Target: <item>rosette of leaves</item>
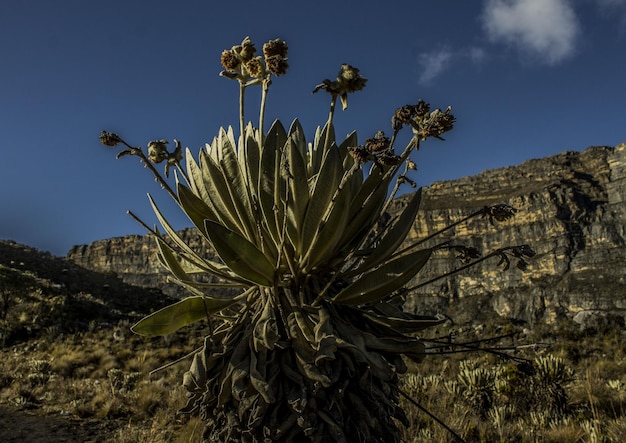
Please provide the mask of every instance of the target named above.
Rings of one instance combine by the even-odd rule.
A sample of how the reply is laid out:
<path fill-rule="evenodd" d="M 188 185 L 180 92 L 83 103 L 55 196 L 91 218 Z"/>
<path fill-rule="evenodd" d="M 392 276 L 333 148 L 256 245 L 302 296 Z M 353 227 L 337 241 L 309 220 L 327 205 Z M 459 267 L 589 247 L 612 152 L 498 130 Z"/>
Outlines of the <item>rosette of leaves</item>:
<path fill-rule="evenodd" d="M 172 271 L 174 281 L 188 288 L 193 296 L 151 315 L 134 326 L 133 331 L 150 335 L 168 334 L 188 323 L 214 315 L 221 319 L 185 375 L 184 384 L 191 396 L 183 412 L 200 412 L 209 424 L 207 436 L 212 441 L 263 441 L 264 437 L 281 442 L 307 437 L 312 441 L 365 441 L 398 441 L 396 420 L 406 421 L 398 406 L 397 375 L 407 370 L 402 355 L 419 362 L 424 357 L 424 345 L 413 333 L 439 323 L 439 319 L 406 314 L 392 304 L 379 303 L 401 289 L 424 265 L 432 252 L 425 248 L 394 257 L 395 251 L 409 231 L 419 209 L 420 193 L 414 195 L 402 214 L 375 236 L 374 232 L 381 218 L 391 176 L 387 168 L 374 168 L 366 178 L 347 148 L 358 144 L 354 133 L 337 146 L 331 123 L 319 130 L 312 145 L 307 145 L 302 128 L 296 120 L 287 131 L 277 120 L 259 144 L 260 135 L 251 125 L 237 144 L 231 130 L 225 130 L 195 159 L 189 151 L 186 156 L 188 183 L 177 183 L 178 200 L 183 210 L 215 249 L 221 261 L 206 260 L 188 246 L 172 228 L 153 201 L 153 207 L 171 243 L 157 237 L 161 262 Z M 240 294 L 221 298 L 206 292 L 208 284 L 196 283 L 193 274 L 206 273 L 242 289 Z"/>
<path fill-rule="evenodd" d="M 102 143 L 112 146 L 121 142 L 130 148 L 122 153 L 139 155 L 217 253 L 212 260 L 190 246 L 172 227 L 155 202 L 150 200 L 164 233 L 154 229 L 161 263 L 171 271 L 171 280 L 188 289 L 190 296 L 139 321 L 132 331 L 147 335 L 165 335 L 198 320 L 209 320 L 210 331 L 183 378 L 189 399 L 182 412 L 199 413 L 206 422 L 205 440 L 222 442 L 301 441 L 324 442 L 399 442 L 398 423 L 408 423 L 399 403 L 398 375 L 408 370 L 403 357 L 419 363 L 425 357 L 425 346 L 416 333 L 441 322 L 439 318 L 405 313 L 395 301 L 428 261 L 434 248 L 408 247 L 397 253 L 418 214 L 421 192 L 414 193 L 401 213 L 390 219 L 385 212 L 398 187 L 387 195 L 403 163 L 411 170 L 408 155 L 419 148 L 420 141 L 451 129 L 454 119 L 449 110 L 430 112 L 427 103 L 404 107 L 394 115 L 392 140 L 380 133 L 360 146 L 355 132 L 337 142 L 332 120 L 337 97 L 347 106 L 347 94 L 362 89 L 366 81 L 356 69 L 344 64 L 336 81 L 325 80 L 318 88 L 331 94 L 331 110 L 327 123 L 317 130 L 311 144 L 297 119 L 287 128 L 276 120 L 266 133 L 262 130 L 265 99 L 271 76 L 285 74 L 287 45 L 277 39 L 265 45 L 266 67 L 248 39 L 221 55 L 226 77 L 240 82 L 240 119 L 243 123 L 243 95 L 248 85 L 263 84 L 259 129 L 247 124 L 236 139 L 233 128 L 223 129 L 196 157 L 187 149 L 183 167 L 179 142 L 174 154 L 163 152 L 159 157 L 178 168 L 174 190 L 165 182 L 139 148 L 132 148 L 115 134 L 102 133 Z M 394 140 L 403 126 L 412 126 L 413 136 L 400 155 L 394 154 Z M 213 283 L 199 282 L 197 275 L 208 275 Z M 279 55 L 281 71 L 271 69 Z"/>

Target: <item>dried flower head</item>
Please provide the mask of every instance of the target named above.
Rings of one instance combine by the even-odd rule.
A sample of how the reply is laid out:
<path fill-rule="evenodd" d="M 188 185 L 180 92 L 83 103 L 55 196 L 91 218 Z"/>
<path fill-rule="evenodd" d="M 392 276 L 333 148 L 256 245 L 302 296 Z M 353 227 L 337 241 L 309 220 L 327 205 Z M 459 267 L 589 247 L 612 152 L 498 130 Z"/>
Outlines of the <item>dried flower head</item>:
<path fill-rule="evenodd" d="M 415 113 L 414 110 L 415 107 L 411 105 L 406 105 L 396 109 L 392 118 L 392 128 L 396 131 L 400 130 L 403 125 L 408 125 L 410 124 Z"/>
<path fill-rule="evenodd" d="M 285 58 L 287 57 L 288 47 L 286 42 L 279 39 L 274 39 L 276 40 L 271 40 L 263 45 L 263 52 L 265 57 L 268 58 L 275 56 L 279 56 Z"/>
<path fill-rule="evenodd" d="M 359 91 L 365 87 L 367 79 L 361 76 L 359 69 L 353 67 L 347 64 L 343 64 L 340 69 L 339 73 L 336 80 L 332 81 L 328 79 L 323 80 L 321 84 L 317 85 L 313 91 L 314 94 L 320 90 L 325 90 L 335 97 L 339 97 L 342 103 L 343 110 L 346 110 L 348 106 L 348 93 Z"/>
<path fill-rule="evenodd" d="M 160 163 L 167 159 L 169 155 L 167 150 L 167 146 L 168 142 L 165 140 L 155 140 L 148 143 L 148 157 L 152 163 Z"/>
<path fill-rule="evenodd" d="M 528 245 L 519 245 L 521 246 L 517 246 L 512 249 L 512 254 L 517 257 L 521 258 L 522 257 L 526 257 L 531 258 L 535 256 L 536 252 Z"/>
<path fill-rule="evenodd" d="M 121 141 L 120 137 L 116 134 L 105 131 L 102 131 L 99 137 L 101 143 L 106 146 L 113 147 L 120 143 Z"/>
<path fill-rule="evenodd" d="M 379 130 L 373 138 L 366 139 L 365 144 L 365 148 L 371 153 L 376 153 L 384 151 L 389 149 L 390 143 L 389 138 L 385 137 L 384 132 Z"/>
<path fill-rule="evenodd" d="M 394 154 L 388 151 L 385 151 L 380 155 L 376 157 L 376 161 L 377 165 L 391 166 L 395 166 L 399 164 L 401 160 L 400 156 Z"/>
<path fill-rule="evenodd" d="M 370 153 L 369 152 L 365 147 L 361 146 L 358 146 L 354 147 L 349 147 L 349 153 L 355 160 L 357 163 L 361 164 L 365 163 L 371 159 Z"/>
<path fill-rule="evenodd" d="M 493 226 L 495 220 L 501 222 L 505 221 L 513 217 L 517 211 L 516 209 L 508 205 L 504 204 L 498 204 L 483 208 L 483 215 L 488 217 L 489 221 Z"/>
<path fill-rule="evenodd" d="M 233 49 L 238 55 L 243 63 L 246 63 L 254 57 L 256 53 L 256 49 L 249 36 L 247 36 L 242 42 L 240 46 L 235 46 Z"/>
<path fill-rule="evenodd" d="M 340 69 L 339 74 L 337 78 L 341 91 L 345 93 L 349 93 L 358 91 L 364 89 L 367 79 L 361 76 L 359 69 L 358 69 L 347 64 L 343 64 Z"/>
<path fill-rule="evenodd" d="M 411 124 L 413 131 L 420 139 L 424 140 L 431 136 L 443 140 L 440 135 L 452 129 L 456 118 L 451 113 L 451 107 L 449 107 L 444 111 L 436 109 L 428 114 L 429 104 L 420 101 L 415 108 L 415 117 L 412 119 Z"/>
<path fill-rule="evenodd" d="M 266 62 L 267 68 L 273 75 L 279 76 L 285 74 L 289 65 L 287 59 L 279 55 L 276 55 L 266 58 Z"/>
<path fill-rule="evenodd" d="M 464 264 L 470 263 L 473 260 L 477 259 L 481 257 L 481 252 L 477 248 L 458 245 L 455 245 L 454 248 L 457 253 L 457 258 Z"/>
<path fill-rule="evenodd" d="M 431 113 L 430 120 L 431 120 L 430 129 L 430 135 L 439 138 L 440 135 L 451 130 L 453 127 L 455 121 L 455 117 L 451 113 L 451 108 L 449 105 L 446 110 L 442 112 L 440 109 L 437 109 Z"/>
<path fill-rule="evenodd" d="M 261 56 L 256 56 L 248 61 L 245 65 L 246 68 L 251 77 L 259 78 L 263 78 L 265 74 L 265 71 L 262 58 Z"/>
<path fill-rule="evenodd" d="M 406 162 L 407 170 L 417 170 L 417 166 L 416 165 L 412 160 L 411 158 L 407 158 Z"/>
<path fill-rule="evenodd" d="M 518 246 L 510 247 L 501 249 L 499 253 L 500 260 L 497 266 L 504 265 L 502 270 L 507 271 L 510 267 L 510 259 L 508 256 L 508 254 L 518 259 L 516 267 L 524 272 L 527 268 L 528 264 L 525 260 L 525 257 L 531 258 L 536 255 L 535 251 L 531 247 L 527 245 L 520 245 Z"/>
<path fill-rule="evenodd" d="M 228 71 L 234 71 L 238 69 L 241 63 L 239 57 L 231 50 L 223 50 L 221 57 L 221 63 L 224 68 Z"/>
<path fill-rule="evenodd" d="M 421 99 L 419 99 L 417 104 L 414 107 L 414 109 L 415 117 L 419 119 L 424 118 L 430 111 L 430 104 Z"/>
<path fill-rule="evenodd" d="M 428 121 L 430 120 L 430 104 L 419 98 L 417 105 L 406 105 L 397 109 L 392 117 L 392 128 L 396 131 L 400 130 L 405 125 L 409 125 L 413 127 L 414 131 L 421 132 L 423 126 L 428 125 Z M 423 139 L 429 135 L 429 131 L 425 130 Z"/>

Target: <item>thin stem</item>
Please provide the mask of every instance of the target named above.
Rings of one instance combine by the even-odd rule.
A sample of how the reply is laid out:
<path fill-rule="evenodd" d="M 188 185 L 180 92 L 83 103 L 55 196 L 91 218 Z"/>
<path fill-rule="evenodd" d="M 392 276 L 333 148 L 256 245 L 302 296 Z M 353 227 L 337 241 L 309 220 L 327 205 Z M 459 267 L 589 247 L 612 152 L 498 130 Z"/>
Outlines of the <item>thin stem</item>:
<path fill-rule="evenodd" d="M 484 352 L 493 354 L 503 358 L 507 358 L 519 363 L 530 363 L 531 360 L 511 355 L 502 351 L 514 351 L 518 349 L 516 346 L 488 348 L 483 348 L 469 344 L 457 343 L 448 343 L 424 339 L 423 342 L 432 342 L 443 345 L 448 345 L 445 347 L 456 347 L 454 346 L 465 348 L 465 350 L 454 350 L 444 351 L 426 352 L 427 355 L 432 355 L 453 354 L 467 352 Z"/>
<path fill-rule="evenodd" d="M 134 147 L 128 144 L 127 142 L 120 138 L 119 141 L 130 149 L 118 154 L 117 157 L 118 158 L 125 154 L 135 155 L 139 157 L 144 166 L 150 170 L 154 176 L 156 181 L 161 185 L 176 202 L 180 204 L 178 197 L 166 181 L 156 169 L 150 161 L 146 156 L 141 148 Z"/>
<path fill-rule="evenodd" d="M 173 200 L 180 204 L 179 199 L 176 193 L 172 189 L 169 185 L 156 170 L 146 159 L 144 163 L 148 169 L 150 169 L 155 176 L 156 181 L 165 189 Z"/>
<path fill-rule="evenodd" d="M 406 291 L 409 292 L 420 288 L 439 280 L 444 279 L 463 271 L 491 258 L 499 256 L 502 257 L 505 251 L 510 250 L 516 247 L 507 247 L 505 248 L 500 248 L 485 256 L 480 258 L 473 262 L 467 264 L 442 275 L 438 276 L 409 288 L 406 288 Z"/>
<path fill-rule="evenodd" d="M 398 132 L 399 134 L 399 129 L 394 129 L 394 133 L 392 135 L 391 140 L 390 138 L 389 150 L 393 152 L 393 148 Z"/>
<path fill-rule="evenodd" d="M 332 123 L 334 117 L 335 107 L 336 109 L 337 94 L 333 93 L 331 96 L 331 101 L 329 114 L 328 119 L 328 124 Z"/>
<path fill-rule="evenodd" d="M 162 240 L 163 240 L 163 237 L 153 229 L 151 228 L 136 215 L 131 211 L 129 210 L 126 212 L 136 221 L 141 225 L 149 232 Z"/>
<path fill-rule="evenodd" d="M 451 335 L 437 337 L 429 339 L 422 339 L 425 341 L 450 346 L 451 344 L 458 345 L 475 345 L 481 343 L 496 341 L 508 338 L 513 338 L 518 333 L 513 332 L 502 335 L 475 340 L 469 342 L 453 343 L 450 340 L 452 339 Z"/>
<path fill-rule="evenodd" d="M 260 109 L 259 124 L 259 130 L 260 136 L 259 134 L 260 141 L 259 139 L 259 144 L 263 144 L 262 143 L 264 136 L 264 120 L 267 96 L 271 82 L 269 78 L 264 79 L 262 83 L 262 93 Z"/>
<path fill-rule="evenodd" d="M 177 364 L 181 362 L 190 357 L 192 357 L 203 349 L 203 346 L 202 346 L 187 354 L 175 360 L 164 365 L 149 372 L 150 377 L 151 376 L 161 371 Z"/>
<path fill-rule="evenodd" d="M 383 207 L 380 212 L 384 214 L 387 210 L 392 201 L 394 200 L 397 193 L 401 184 L 400 180 L 396 178 L 396 182 L 393 189 L 391 193 L 387 199 Z M 405 161 L 404 163 L 405 165 L 405 169 L 403 175 L 407 174 L 409 169 L 408 165 Z"/>
<path fill-rule="evenodd" d="M 191 186 L 191 183 L 189 178 L 185 170 L 181 167 L 180 162 L 176 161 L 175 165 L 178 171 L 183 177 L 188 186 Z"/>
<path fill-rule="evenodd" d="M 245 124 L 244 115 L 244 110 L 245 100 L 244 98 L 246 85 L 240 81 L 239 109 L 240 131 L 240 136 L 243 137 L 244 135 Z"/>
<path fill-rule="evenodd" d="M 484 209 L 481 209 L 460 220 L 449 225 L 431 234 L 400 250 L 393 254 L 390 258 L 393 258 L 401 255 L 416 247 L 449 230 L 470 219 L 480 215 L 484 214 Z"/>
<path fill-rule="evenodd" d="M 149 160 L 145 155 L 141 149 L 138 153 L 134 155 L 138 155 L 145 166 L 147 168 L 152 172 L 155 177 L 155 180 L 161 185 L 163 189 L 165 189 L 174 201 L 179 202 L 178 196 L 176 194 L 165 180 L 152 164 Z"/>
<path fill-rule="evenodd" d="M 425 413 L 432 419 L 436 422 L 452 435 L 458 442 L 462 443 L 466 443 L 464 439 L 462 438 L 454 431 L 441 420 L 432 413 L 422 406 L 416 401 L 403 391 L 398 388 L 398 392 L 407 400 L 412 404 Z"/>

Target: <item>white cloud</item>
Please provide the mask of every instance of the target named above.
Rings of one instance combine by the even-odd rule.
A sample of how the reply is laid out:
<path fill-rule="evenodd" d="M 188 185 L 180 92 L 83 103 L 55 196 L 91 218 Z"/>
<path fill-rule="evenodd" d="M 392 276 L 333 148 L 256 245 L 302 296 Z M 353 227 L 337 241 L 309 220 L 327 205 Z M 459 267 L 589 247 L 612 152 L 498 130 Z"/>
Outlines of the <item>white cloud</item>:
<path fill-rule="evenodd" d="M 487 56 L 486 52 L 483 48 L 477 47 L 471 47 L 467 53 L 467 54 L 472 62 L 476 64 L 479 64 L 483 62 Z"/>
<path fill-rule="evenodd" d="M 448 48 L 443 48 L 434 51 L 421 53 L 418 57 L 418 62 L 422 70 L 421 74 L 418 81 L 422 84 L 426 84 L 430 83 L 438 76 L 448 69 L 454 64 L 461 63 L 465 60 L 470 60 L 473 64 L 477 65 L 483 62 L 487 57 L 487 53 L 483 48 L 477 47 L 471 47 L 461 50 L 453 51 Z"/>
<path fill-rule="evenodd" d="M 502 42 L 512 45 L 524 53 L 542 62 L 550 64 L 556 64 L 571 56 L 575 50 L 577 37 L 580 31 L 578 21 L 574 11 L 568 0 L 487 0 L 483 13 L 483 25 L 490 39 L 495 42 Z M 610 2 L 619 0 L 599 0 Z"/>
<path fill-rule="evenodd" d="M 453 54 L 447 49 L 444 48 L 439 50 L 420 54 L 419 57 L 419 63 L 422 68 L 422 72 L 419 78 L 419 83 L 428 83 L 449 67 L 450 63 L 451 63 Z"/>

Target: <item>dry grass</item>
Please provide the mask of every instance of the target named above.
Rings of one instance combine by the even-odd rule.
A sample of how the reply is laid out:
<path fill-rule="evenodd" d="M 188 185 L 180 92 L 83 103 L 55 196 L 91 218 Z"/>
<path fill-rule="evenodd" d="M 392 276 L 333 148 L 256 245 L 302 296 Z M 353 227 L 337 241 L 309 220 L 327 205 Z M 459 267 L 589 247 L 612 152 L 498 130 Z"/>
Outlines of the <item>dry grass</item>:
<path fill-rule="evenodd" d="M 49 281 L 38 279 L 40 286 L 20 296 L 19 303 L 11 305 L 7 317 L 0 325 L 0 421 L 5 423 L 4 410 L 21 415 L 15 421 L 34 415 L 41 421 L 28 420 L 29 427 L 39 424 L 46 430 L 44 423 L 65 423 L 73 436 L 83 427 L 89 430 L 84 441 L 135 443 L 140 442 L 168 443 L 199 442 L 204 426 L 198 418 L 178 415 L 176 411 L 185 404 L 185 394 L 181 386 L 182 376 L 189 364 L 189 359 L 153 375 L 149 372 L 189 353 L 202 343 L 202 326 L 165 338 L 146 338 L 130 334 L 130 316 L 119 316 L 116 322 L 102 316 L 103 297 L 98 298 L 86 292 L 58 294 Z M 523 343 L 539 343 L 547 345 L 521 350 L 515 356 L 535 360 L 551 356 L 558 357 L 572 375 L 551 380 L 527 371 L 510 361 L 487 354 L 432 355 L 403 378 L 403 390 L 469 442 L 626 442 L 626 343 L 623 324 L 608 324 L 584 331 L 569 322 L 552 326 L 535 326 L 523 339 Z M 453 438 L 444 428 L 409 403 L 405 403 L 411 426 L 404 433 L 405 442 L 450 442 Z M 464 340 L 478 339 L 516 331 L 517 327 L 500 319 L 482 320 L 487 326 L 479 329 L 470 324 L 456 324 L 458 337 Z M 453 331 L 441 326 L 433 335 L 444 336 Z M 463 317 L 450 313 L 455 320 Z"/>
<path fill-rule="evenodd" d="M 536 372 L 531 374 L 512 362 L 484 354 L 471 355 L 431 356 L 402 379 L 404 391 L 447 424 L 467 441 L 522 442 L 620 442 L 626 438 L 626 362 L 621 331 L 567 335 L 555 338 L 553 330 L 547 328 L 543 333 L 537 332 L 525 340 L 541 342 L 552 340 L 550 347 L 516 354 L 536 361 L 554 356 L 571 372 L 571 377 L 551 379 Z M 96 420 L 108 423 L 111 430 L 101 441 L 129 442 L 199 442 L 203 426 L 199 419 L 175 414 L 186 400 L 180 382 L 188 363 L 184 362 L 150 376 L 150 371 L 191 351 L 201 341 L 202 331 L 183 334 L 166 339 L 149 339 L 128 334 L 115 334 L 116 330 L 129 327 L 126 322 L 64 336 L 43 337 L 0 349 L 0 405 L 46 416 L 67 416 L 82 420 Z M 403 436 L 407 442 L 451 442 L 449 433 L 417 408 L 405 403 L 411 424 Z M 573 361 L 571 351 L 573 345 L 579 348 Z"/>
<path fill-rule="evenodd" d="M 193 349 L 193 343 L 187 343 L 187 338 L 176 340 L 150 340 L 130 335 L 123 339 L 112 339 L 115 327 L 111 327 L 50 340 L 44 337 L 0 350 L 0 407 L 46 416 L 67 416 L 85 420 L 94 419 L 110 422 L 114 429 L 109 436 L 103 436 L 107 441 L 124 442 L 156 442 L 199 441 L 202 427 L 197 419 L 177 415 L 176 410 L 185 403 L 185 395 L 181 386 L 182 375 L 186 368 L 184 362 L 150 377 L 149 372 L 165 362 L 175 360 Z"/>
<path fill-rule="evenodd" d="M 459 355 L 449 357 L 432 356 L 424 366 L 414 368 L 414 372 L 403 377 L 403 390 L 436 416 L 440 418 L 467 442 L 621 442 L 626 440 L 626 358 L 623 347 L 624 329 L 613 328 L 603 331 L 583 331 L 568 329 L 570 335 L 555 336 L 553 328 L 544 327 L 526 338 L 527 341 L 545 342 L 548 338 L 553 343 L 548 347 L 515 355 L 534 360 L 535 372 L 527 371 L 524 367 L 507 360 L 483 354 L 466 357 Z M 406 442 L 453 442 L 451 434 L 410 404 L 405 403 L 412 425 L 404 434 Z M 577 347 L 575 359 L 571 359 L 570 348 Z"/>

